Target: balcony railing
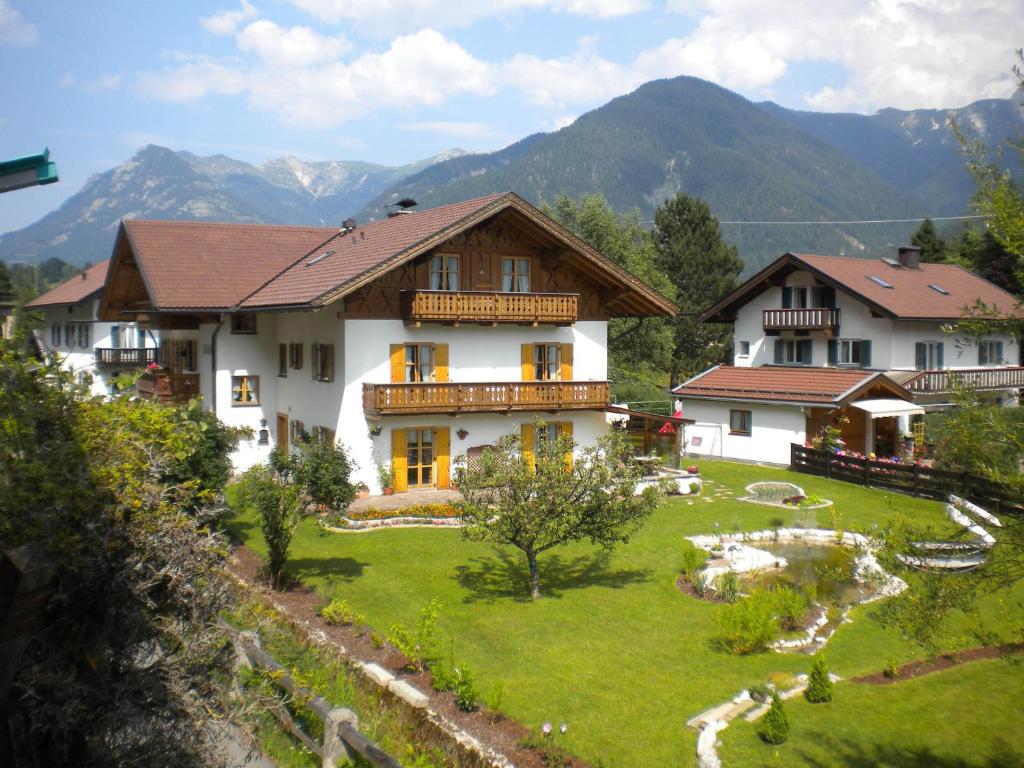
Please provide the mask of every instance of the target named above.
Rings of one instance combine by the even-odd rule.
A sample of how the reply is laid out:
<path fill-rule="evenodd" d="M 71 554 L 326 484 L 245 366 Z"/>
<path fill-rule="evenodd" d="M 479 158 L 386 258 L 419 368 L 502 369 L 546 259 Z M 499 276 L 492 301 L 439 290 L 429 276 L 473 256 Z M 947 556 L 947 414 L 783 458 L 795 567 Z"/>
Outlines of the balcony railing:
<path fill-rule="evenodd" d="M 424 414 L 536 410 L 551 411 L 577 409 L 603 409 L 609 405 L 609 382 L 553 382 L 426 383 L 363 385 L 364 412 L 372 416 L 402 414 Z"/>
<path fill-rule="evenodd" d="M 983 368 L 952 370 L 930 370 L 922 371 L 905 382 L 904 386 L 912 392 L 923 393 L 942 393 L 952 391 L 957 383 L 979 390 L 994 390 L 1024 388 L 1024 367 L 992 367 Z"/>
<path fill-rule="evenodd" d="M 166 403 L 185 402 L 199 394 L 200 377 L 198 373 L 180 373 L 176 374 L 163 371 L 145 371 L 136 382 L 136 390 L 140 396 Z"/>
<path fill-rule="evenodd" d="M 840 324 L 840 310 L 828 308 L 802 308 L 798 309 L 763 309 L 763 330 L 833 330 L 837 332 Z"/>
<path fill-rule="evenodd" d="M 144 366 L 157 361 L 158 350 L 154 348 L 104 348 L 96 347 L 94 351 L 97 364 L 104 365 L 131 366 Z"/>
<path fill-rule="evenodd" d="M 447 323 L 470 322 L 488 323 L 573 324 L 578 316 L 578 294 L 539 293 L 465 292 L 416 290 L 402 292 L 403 317 L 409 322 L 438 322 Z"/>

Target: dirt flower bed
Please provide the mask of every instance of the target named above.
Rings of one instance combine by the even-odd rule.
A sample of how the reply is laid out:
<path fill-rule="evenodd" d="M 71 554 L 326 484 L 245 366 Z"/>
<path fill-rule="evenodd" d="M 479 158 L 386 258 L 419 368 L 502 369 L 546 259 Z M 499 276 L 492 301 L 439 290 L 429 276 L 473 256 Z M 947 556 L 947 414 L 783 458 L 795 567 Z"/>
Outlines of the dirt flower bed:
<path fill-rule="evenodd" d="M 989 659 L 1024 652 L 1024 643 L 1009 643 L 1000 645 L 978 647 L 948 654 L 944 654 L 933 659 L 922 659 L 909 662 L 897 668 L 894 674 L 879 673 L 853 678 L 853 682 L 880 685 L 891 684 L 952 668 L 961 664 L 982 659 Z"/>

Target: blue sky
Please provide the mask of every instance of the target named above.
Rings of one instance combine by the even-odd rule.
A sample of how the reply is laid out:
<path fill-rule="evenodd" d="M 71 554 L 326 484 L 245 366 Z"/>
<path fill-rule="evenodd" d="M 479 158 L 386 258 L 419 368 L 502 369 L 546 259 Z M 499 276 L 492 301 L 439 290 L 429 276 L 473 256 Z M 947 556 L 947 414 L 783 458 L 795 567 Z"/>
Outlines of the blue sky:
<path fill-rule="evenodd" d="M 154 143 L 203 154 L 222 153 L 255 163 L 290 153 L 304 159 L 357 159 L 392 165 L 414 161 L 452 147 L 491 151 L 534 132 L 555 130 L 589 110 L 652 79 L 687 74 L 709 79 L 755 100 L 769 99 L 797 109 L 870 112 L 882 107 L 956 107 L 980 98 L 1010 96 L 1014 49 L 1024 44 L 1024 14 L 1018 0 L 788 0 L 476 0 L 229 0 L 210 2 L 135 0 L 0 0 L 0 156 L 7 158 L 51 148 L 62 182 L 0 197 L 0 233 L 29 224 L 78 190 L 88 176 L 127 160 L 139 146 Z"/>

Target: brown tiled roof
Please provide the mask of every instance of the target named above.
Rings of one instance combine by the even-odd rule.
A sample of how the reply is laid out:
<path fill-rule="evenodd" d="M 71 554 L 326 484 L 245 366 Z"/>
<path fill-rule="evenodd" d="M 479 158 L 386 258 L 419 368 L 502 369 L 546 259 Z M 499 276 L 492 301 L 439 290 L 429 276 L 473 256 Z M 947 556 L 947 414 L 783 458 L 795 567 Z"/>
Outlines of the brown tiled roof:
<path fill-rule="evenodd" d="M 736 367 L 723 365 L 711 369 L 685 382 L 674 389 L 672 393 L 682 398 L 762 401 L 771 402 L 790 402 L 798 404 L 835 404 L 846 393 L 884 375 L 879 372 L 831 368 L 793 367 Z"/>
<path fill-rule="evenodd" d="M 496 194 L 441 207 L 403 214 L 365 225 L 333 240 L 309 258 L 301 258 L 242 302 L 242 307 L 249 308 L 306 304 L 334 291 L 355 278 L 445 230 L 472 215 L 481 212 L 506 195 Z M 312 263 L 319 254 L 330 254 Z"/>
<path fill-rule="evenodd" d="M 963 307 L 974 305 L 978 299 L 995 308 L 1002 317 L 1024 317 L 1024 313 L 1014 296 L 968 270 L 956 265 L 923 263 L 916 270 L 892 266 L 878 259 L 787 253 L 763 269 L 729 295 L 703 313 L 700 318 L 707 321 L 731 321 L 737 308 L 753 298 L 766 288 L 773 277 L 791 272 L 795 269 L 806 269 L 823 281 L 864 301 L 884 315 L 905 319 L 954 320 L 964 316 Z M 869 278 L 879 277 L 893 287 L 887 288 Z M 932 284 L 942 288 L 947 294 L 933 289 Z"/>
<path fill-rule="evenodd" d="M 895 317 L 950 320 L 963 317 L 963 307 L 972 305 L 979 299 L 997 310 L 1004 317 L 1024 317 L 1024 313 L 1014 296 L 975 274 L 957 265 L 922 263 L 915 269 L 891 266 L 880 260 L 805 254 L 792 254 L 796 258 L 835 282 L 887 310 Z M 870 279 L 871 275 L 880 278 L 894 287 L 886 288 Z M 933 289 L 931 284 L 946 290 L 945 294 Z"/>
<path fill-rule="evenodd" d="M 160 310 L 225 309 L 233 307 L 275 275 L 303 256 L 338 234 L 336 228 L 169 221 L 127 220 L 123 222 L 133 253 L 143 273 L 153 307 Z"/>
<path fill-rule="evenodd" d="M 110 260 L 104 260 L 78 274 L 26 304 L 26 308 L 38 308 L 74 304 L 80 303 L 100 291 L 104 286 Z"/>

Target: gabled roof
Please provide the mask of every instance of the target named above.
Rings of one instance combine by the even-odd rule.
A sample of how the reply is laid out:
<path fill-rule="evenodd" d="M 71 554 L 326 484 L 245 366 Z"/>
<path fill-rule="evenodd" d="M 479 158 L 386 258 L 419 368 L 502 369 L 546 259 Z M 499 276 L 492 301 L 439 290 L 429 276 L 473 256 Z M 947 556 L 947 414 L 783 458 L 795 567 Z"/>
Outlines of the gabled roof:
<path fill-rule="evenodd" d="M 242 311 L 315 308 L 330 303 L 477 224 L 499 215 L 514 216 L 541 229 L 547 238 L 560 244 L 602 284 L 618 289 L 607 303 L 617 314 L 670 315 L 678 311 L 674 304 L 636 277 L 593 249 L 513 193 L 504 193 L 383 219 L 343 233 L 336 229 L 171 221 L 123 221 L 114 250 L 115 265 L 109 282 L 118 280 L 119 259 L 134 261 L 151 305 L 145 310 L 158 312 L 215 311 Z"/>
<path fill-rule="evenodd" d="M 336 236 L 337 228 L 284 226 L 176 221 L 124 220 L 118 238 L 125 237 L 145 282 L 153 307 L 163 311 L 203 309 L 226 309 L 237 305 L 247 296 L 300 257 Z"/>
<path fill-rule="evenodd" d="M 722 365 L 709 369 L 674 388 L 672 393 L 683 399 L 741 401 L 839 407 L 847 403 L 866 390 L 878 386 L 907 401 L 912 400 L 912 395 L 881 372 L 839 368 L 766 366 L 758 367 L 739 367 Z"/>
<path fill-rule="evenodd" d="M 110 260 L 105 260 L 85 270 L 31 301 L 24 306 L 30 309 L 78 304 L 94 297 L 103 289 L 108 271 Z"/>
<path fill-rule="evenodd" d="M 948 264 L 921 263 L 918 268 L 896 267 L 878 259 L 787 253 L 763 269 L 726 297 L 700 315 L 703 321 L 732 322 L 738 308 L 795 270 L 807 270 L 823 283 L 832 286 L 861 300 L 877 313 L 892 318 L 948 321 L 964 317 L 963 307 L 974 305 L 978 300 L 995 307 L 1001 317 L 1024 317 L 1024 313 L 1014 296 L 962 267 Z M 882 279 L 890 288 L 880 283 L 872 277 Z"/>

